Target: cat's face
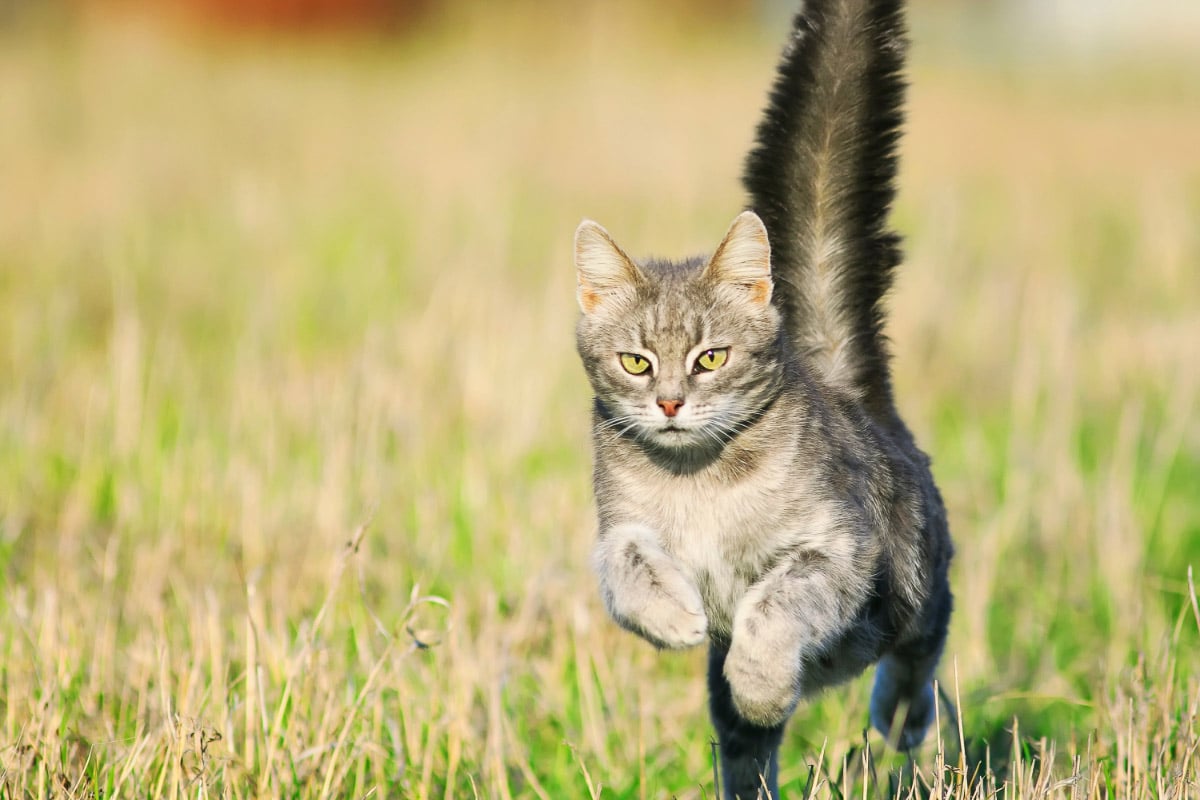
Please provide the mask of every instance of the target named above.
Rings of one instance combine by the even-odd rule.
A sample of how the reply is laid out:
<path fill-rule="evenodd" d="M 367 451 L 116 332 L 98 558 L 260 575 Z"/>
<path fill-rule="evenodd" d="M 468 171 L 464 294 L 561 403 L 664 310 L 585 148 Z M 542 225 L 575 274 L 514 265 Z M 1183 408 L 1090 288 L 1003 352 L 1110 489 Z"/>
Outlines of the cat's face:
<path fill-rule="evenodd" d="M 630 434 L 649 444 L 670 449 L 720 447 L 773 398 L 780 385 L 780 317 L 771 302 L 770 252 L 765 229 L 757 216 L 748 211 L 737 218 L 712 259 L 673 263 L 651 261 L 640 266 L 623 253 L 600 226 L 585 221 L 576 233 L 576 262 L 582 315 L 577 328 L 577 345 L 592 386 L 609 417 L 603 424 L 618 433 Z"/>

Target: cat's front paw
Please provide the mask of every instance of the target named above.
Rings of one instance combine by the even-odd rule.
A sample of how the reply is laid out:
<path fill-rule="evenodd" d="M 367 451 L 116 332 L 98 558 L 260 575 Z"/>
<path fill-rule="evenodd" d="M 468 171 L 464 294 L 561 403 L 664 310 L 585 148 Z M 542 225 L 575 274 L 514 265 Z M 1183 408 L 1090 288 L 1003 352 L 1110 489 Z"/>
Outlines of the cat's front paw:
<path fill-rule="evenodd" d="M 724 675 L 730 686 L 733 703 L 741 717 L 760 727 L 773 727 L 783 723 L 790 717 L 800 699 L 801 670 L 799 650 L 794 647 L 779 647 L 777 642 L 765 637 L 756 637 L 745 634 L 739 637 L 736 627 L 724 666 Z"/>
<path fill-rule="evenodd" d="M 669 649 L 683 649 L 697 646 L 706 640 L 708 628 L 708 621 L 697 591 L 691 585 L 675 587 L 674 591 L 653 596 L 645 603 L 638 621 L 641 635 L 660 648 Z"/>
<path fill-rule="evenodd" d="M 656 548 L 629 543 L 622 549 L 620 558 L 609 561 L 601 574 L 601 580 L 610 613 L 618 623 L 646 639 L 656 646 L 665 649 L 682 649 L 699 645 L 707 639 L 708 621 L 698 589 L 671 558 Z"/>

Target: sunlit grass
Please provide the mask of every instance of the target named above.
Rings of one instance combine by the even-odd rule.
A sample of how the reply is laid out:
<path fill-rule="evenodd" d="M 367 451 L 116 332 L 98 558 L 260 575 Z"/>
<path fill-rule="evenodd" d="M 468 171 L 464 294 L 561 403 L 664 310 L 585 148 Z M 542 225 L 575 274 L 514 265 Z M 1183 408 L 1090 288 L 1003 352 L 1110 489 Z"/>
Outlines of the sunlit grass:
<path fill-rule="evenodd" d="M 595 12 L 583 26 L 558 14 L 533 27 L 487 16 L 418 45 L 354 41 L 331 47 L 200 42 L 134 25 L 4 40 L 0 54 L 0 600 L 0 797 L 714 797 L 700 653 L 658 654 L 605 619 L 586 562 L 592 532 L 587 386 L 574 358 L 570 233 L 583 215 L 599 219 L 635 251 L 674 255 L 711 248 L 742 201 L 736 178 L 776 54 L 749 32 L 668 34 L 636 16 Z M 792 723 L 780 773 L 788 796 L 906 796 L 913 781 L 942 796 L 981 797 L 1008 782 L 1008 797 L 1184 797 L 1198 792 L 1200 619 L 1187 568 L 1200 565 L 1200 226 L 1200 117 L 1195 64 L 1141 66 L 1142 92 L 1122 65 L 1079 73 L 955 65 L 918 43 L 898 221 L 908 240 L 890 326 L 901 406 L 935 463 L 957 536 L 956 615 L 941 680 L 961 713 L 909 763 L 865 739 L 866 680 L 806 705 Z"/>

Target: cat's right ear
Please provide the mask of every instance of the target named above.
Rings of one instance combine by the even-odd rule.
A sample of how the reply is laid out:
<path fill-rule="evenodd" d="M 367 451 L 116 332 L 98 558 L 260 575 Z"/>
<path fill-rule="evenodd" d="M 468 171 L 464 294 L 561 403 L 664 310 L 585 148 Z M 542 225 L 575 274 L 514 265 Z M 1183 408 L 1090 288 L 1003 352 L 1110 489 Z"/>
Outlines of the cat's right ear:
<path fill-rule="evenodd" d="M 591 313 L 602 303 L 605 297 L 632 287 L 641 280 L 640 270 L 626 254 L 618 247 L 604 228 L 591 220 L 584 220 L 576 230 L 574 244 L 575 265 L 577 272 L 577 298 L 583 313 Z"/>

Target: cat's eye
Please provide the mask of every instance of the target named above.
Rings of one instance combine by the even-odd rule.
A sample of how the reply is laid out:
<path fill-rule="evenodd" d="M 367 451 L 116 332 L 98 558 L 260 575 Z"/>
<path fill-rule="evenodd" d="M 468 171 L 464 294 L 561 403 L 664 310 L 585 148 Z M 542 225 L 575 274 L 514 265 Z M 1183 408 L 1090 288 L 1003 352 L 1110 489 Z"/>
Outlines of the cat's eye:
<path fill-rule="evenodd" d="M 640 375 L 645 373 L 650 367 L 650 363 L 648 359 L 643 356 L 632 353 L 621 353 L 620 358 L 621 364 L 626 371 L 633 375 Z"/>
<path fill-rule="evenodd" d="M 728 348 L 717 348 L 707 350 L 700 354 L 695 363 L 693 369 L 693 374 L 705 372 L 710 372 L 717 369 L 726 363 L 728 355 Z"/>

